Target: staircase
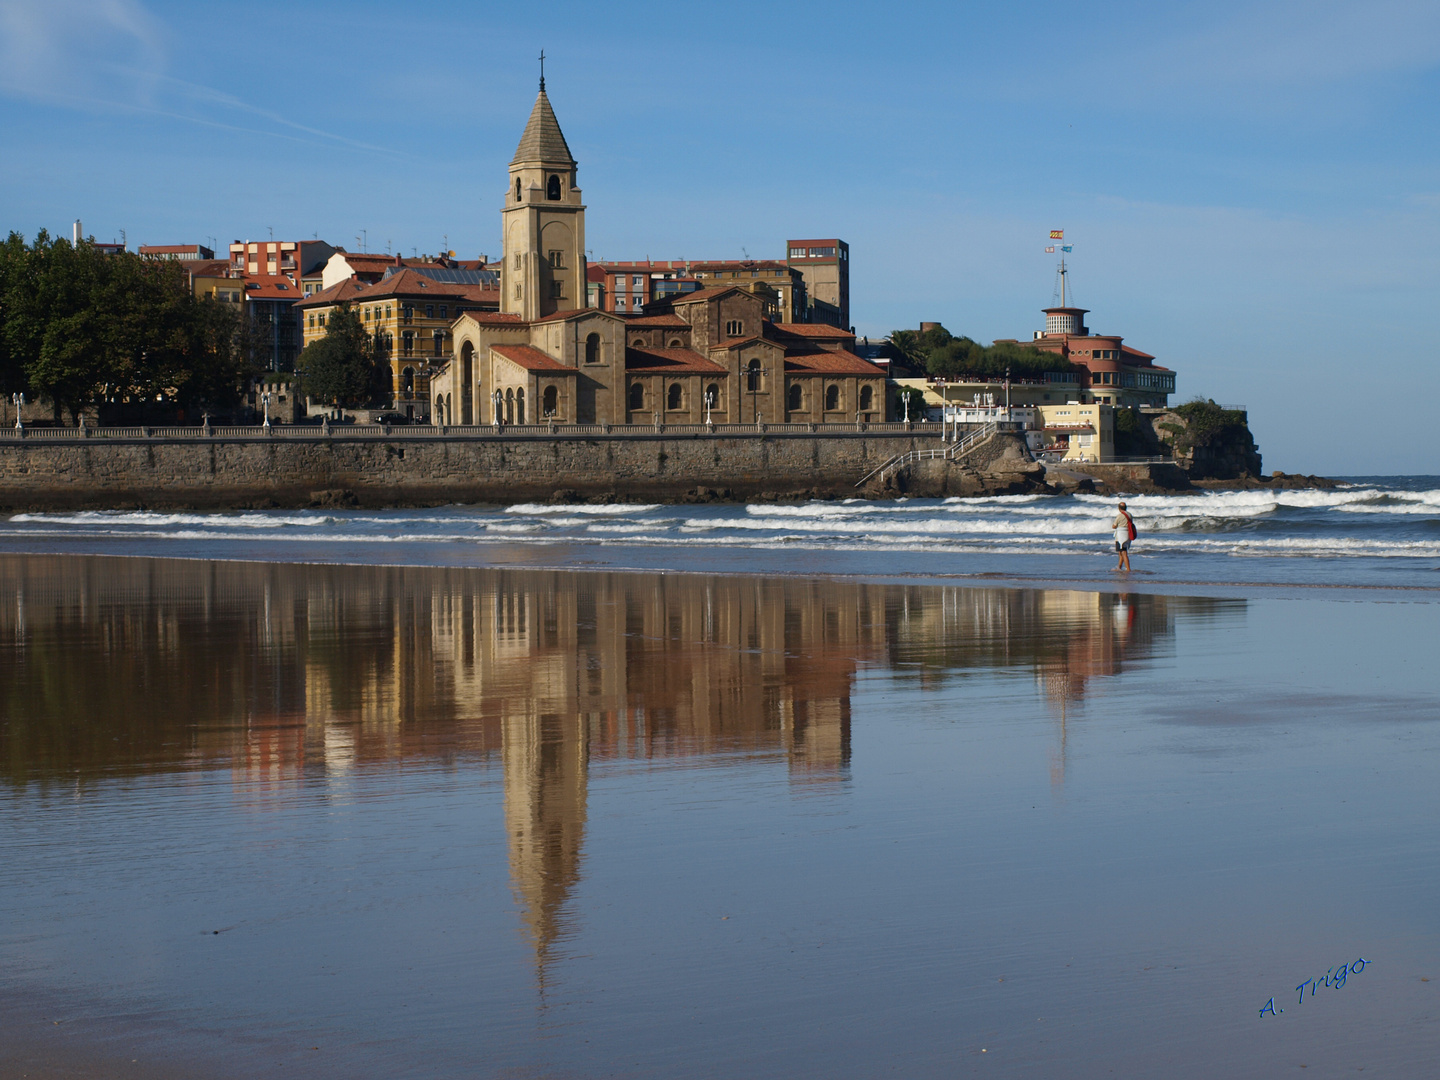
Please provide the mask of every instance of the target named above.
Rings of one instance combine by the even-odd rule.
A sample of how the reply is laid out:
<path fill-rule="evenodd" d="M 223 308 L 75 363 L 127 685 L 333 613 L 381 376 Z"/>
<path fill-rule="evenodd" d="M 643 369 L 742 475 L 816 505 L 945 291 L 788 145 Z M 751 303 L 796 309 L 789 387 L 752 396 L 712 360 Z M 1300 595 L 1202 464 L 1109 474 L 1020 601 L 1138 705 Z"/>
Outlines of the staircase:
<path fill-rule="evenodd" d="M 982 442 L 999 431 L 998 423 L 992 421 L 975 431 L 968 434 L 958 441 L 943 448 L 911 451 L 894 457 L 864 476 L 855 486 L 862 487 L 873 479 L 880 484 L 900 469 L 920 460 L 933 459 L 955 460 L 964 456 Z"/>

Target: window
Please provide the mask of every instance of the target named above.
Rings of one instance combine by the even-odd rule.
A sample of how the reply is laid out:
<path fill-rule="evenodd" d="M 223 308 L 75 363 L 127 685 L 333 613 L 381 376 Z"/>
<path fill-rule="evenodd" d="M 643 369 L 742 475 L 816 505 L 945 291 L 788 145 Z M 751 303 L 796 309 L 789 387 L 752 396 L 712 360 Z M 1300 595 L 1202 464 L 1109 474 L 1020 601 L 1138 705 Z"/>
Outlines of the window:
<path fill-rule="evenodd" d="M 806 249 L 802 247 L 798 248 L 790 248 L 789 255 L 790 259 L 798 259 L 806 257 Z"/>
<path fill-rule="evenodd" d="M 556 387 L 552 385 L 546 387 L 543 393 L 542 400 L 542 409 L 544 418 L 552 418 L 557 414 L 558 400 L 558 392 Z"/>
<path fill-rule="evenodd" d="M 402 307 L 402 322 L 406 324 L 411 324 L 413 317 L 413 306 L 407 304 Z"/>
<path fill-rule="evenodd" d="M 681 340 L 677 338 L 669 340 L 668 348 L 682 348 L 683 346 Z"/>
<path fill-rule="evenodd" d="M 626 310 L 626 297 L 623 295 L 617 295 L 615 298 L 616 311 L 622 311 Z"/>
<path fill-rule="evenodd" d="M 556 280 L 551 282 L 551 298 L 563 298 L 563 282 Z"/>
<path fill-rule="evenodd" d="M 788 393 L 788 408 L 792 411 L 797 411 L 802 409 L 802 388 L 797 382 L 790 386 Z"/>
<path fill-rule="evenodd" d="M 681 384 L 673 383 L 668 387 L 667 400 L 667 409 L 672 411 L 681 409 L 683 392 Z"/>
<path fill-rule="evenodd" d="M 873 389 L 870 385 L 861 386 L 859 400 L 859 407 L 861 411 L 870 411 L 873 406 Z"/>
<path fill-rule="evenodd" d="M 441 318 L 448 318 L 448 305 L 441 304 L 439 309 L 439 313 Z"/>
<path fill-rule="evenodd" d="M 404 331 L 402 334 L 402 355 L 407 356 L 413 355 L 414 347 L 414 331 Z"/>
<path fill-rule="evenodd" d="M 644 285 L 644 279 L 643 275 L 633 275 L 632 282 L 632 286 L 640 287 Z"/>
<path fill-rule="evenodd" d="M 370 308 L 365 306 L 362 310 L 362 320 L 368 321 L 370 317 Z"/>
<path fill-rule="evenodd" d="M 517 283 L 514 288 L 514 298 L 517 300 L 521 299 L 522 293 L 521 285 Z"/>
<path fill-rule="evenodd" d="M 831 384 L 826 390 L 825 395 L 825 409 L 831 411 L 840 409 L 840 405 L 839 386 Z"/>
<path fill-rule="evenodd" d="M 828 257 L 834 257 L 837 250 L 833 247 L 811 247 L 808 251 L 809 256 L 813 258 Z"/>
<path fill-rule="evenodd" d="M 761 372 L 761 367 L 759 359 L 751 359 L 748 364 L 747 369 L 747 384 L 746 388 L 748 392 L 757 392 L 759 388 Z"/>
<path fill-rule="evenodd" d="M 435 330 L 432 335 L 433 345 L 433 355 L 437 356 L 441 356 L 443 352 L 444 330 Z"/>
<path fill-rule="evenodd" d="M 523 388 L 516 390 L 515 400 L 516 402 L 516 422 L 522 425 L 526 423 L 525 414 L 525 393 Z"/>
<path fill-rule="evenodd" d="M 425 316 L 428 320 L 434 318 L 434 304 L 430 305 L 426 305 L 425 312 Z"/>
<path fill-rule="evenodd" d="M 324 327 L 326 323 L 326 314 L 322 312 L 318 317 L 320 327 Z"/>
<path fill-rule="evenodd" d="M 385 310 L 385 316 L 388 320 L 392 313 L 392 309 L 390 305 L 386 305 Z"/>
<path fill-rule="evenodd" d="M 710 404 L 711 408 L 718 409 L 722 407 L 718 384 L 712 383 L 707 386 L 705 392 L 706 401 Z"/>
<path fill-rule="evenodd" d="M 598 363 L 599 359 L 600 343 L 600 336 L 596 333 L 592 333 L 586 337 L 585 348 L 585 363 L 590 364 Z"/>
<path fill-rule="evenodd" d="M 517 202 L 521 201 L 521 180 L 517 175 L 515 182 L 515 199 Z"/>
<path fill-rule="evenodd" d="M 406 397 L 413 396 L 414 388 L 414 368 L 408 366 L 403 369 L 402 378 L 402 392 Z"/>
<path fill-rule="evenodd" d="M 308 323 L 309 327 L 314 328 L 316 325 L 316 318 L 315 313 L 311 312 L 308 318 Z"/>
<path fill-rule="evenodd" d="M 644 388 L 642 383 L 635 383 L 631 385 L 629 393 L 629 408 L 632 410 L 642 410 L 644 406 Z"/>
<path fill-rule="evenodd" d="M 728 320 L 726 324 L 726 335 L 732 337 L 737 337 L 742 336 L 744 327 L 742 320 Z"/>
<path fill-rule="evenodd" d="M 547 181 L 546 198 L 551 201 L 558 201 L 562 198 L 561 187 L 561 181 L 558 175 L 552 174 Z"/>

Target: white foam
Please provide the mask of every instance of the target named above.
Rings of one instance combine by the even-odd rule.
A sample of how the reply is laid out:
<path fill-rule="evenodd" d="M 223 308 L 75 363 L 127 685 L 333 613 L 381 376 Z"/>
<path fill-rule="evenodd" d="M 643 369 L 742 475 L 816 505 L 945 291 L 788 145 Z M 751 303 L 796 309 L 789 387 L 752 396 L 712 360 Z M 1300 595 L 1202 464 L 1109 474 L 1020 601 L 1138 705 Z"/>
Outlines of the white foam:
<path fill-rule="evenodd" d="M 549 515 L 616 515 L 639 514 L 658 509 L 660 504 L 605 504 L 583 505 L 547 504 L 516 504 L 506 508 L 504 513 L 542 516 Z"/>

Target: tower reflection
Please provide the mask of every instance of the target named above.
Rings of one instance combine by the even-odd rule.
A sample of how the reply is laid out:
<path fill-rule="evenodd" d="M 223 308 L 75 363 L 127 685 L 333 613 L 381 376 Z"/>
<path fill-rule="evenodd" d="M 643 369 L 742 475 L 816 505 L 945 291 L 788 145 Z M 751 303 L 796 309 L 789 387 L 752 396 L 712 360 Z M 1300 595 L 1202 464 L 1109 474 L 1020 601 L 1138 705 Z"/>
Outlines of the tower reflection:
<path fill-rule="evenodd" d="M 851 764 L 851 696 L 859 672 L 866 667 L 930 687 L 981 669 L 1031 671 L 1061 720 L 1058 775 L 1063 777 L 1066 713 L 1101 677 L 1114 676 L 1173 636 L 1176 613 L 1240 603 L 1144 596 L 688 575 L 276 565 L 82 557 L 0 556 L 0 760 L 7 783 L 94 785 L 144 773 L 224 767 L 249 801 L 306 777 L 340 785 L 359 771 L 414 761 L 443 769 L 495 761 L 502 769 L 511 881 L 540 977 L 569 931 L 567 905 L 582 872 L 591 769 L 608 762 L 659 761 L 682 767 L 716 762 L 782 768 L 797 788 L 844 792 Z"/>

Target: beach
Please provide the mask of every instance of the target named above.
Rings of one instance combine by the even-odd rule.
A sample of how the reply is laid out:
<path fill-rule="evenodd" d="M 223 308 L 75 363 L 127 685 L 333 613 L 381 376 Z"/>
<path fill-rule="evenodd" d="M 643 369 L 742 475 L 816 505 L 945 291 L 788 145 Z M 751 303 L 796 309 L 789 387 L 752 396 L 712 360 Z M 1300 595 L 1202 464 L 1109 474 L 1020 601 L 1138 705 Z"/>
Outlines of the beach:
<path fill-rule="evenodd" d="M 256 526 L 241 515 L 171 519 L 11 519 L 0 533 L 5 548 L 43 541 L 71 554 L 0 554 L 0 818 L 0 1060 L 7 1074 L 41 1076 L 582 1076 L 1163 1075 L 1422 1075 L 1437 1053 L 1436 990 L 1440 702 L 1430 657 L 1438 627 L 1430 556 L 1411 554 L 1435 519 L 1401 510 L 1361 555 L 1258 556 L 1171 549 L 1167 572 L 1116 581 L 1103 517 L 1089 554 L 1064 550 L 1075 500 L 984 511 L 1012 523 L 1032 512 L 1058 551 L 1029 558 L 1057 580 L 1025 585 L 1014 555 L 965 549 L 929 524 L 878 565 L 872 547 L 944 516 L 946 504 L 842 511 L 866 526 L 849 534 L 812 503 L 823 532 L 785 524 L 752 545 L 653 543 L 665 507 L 595 514 L 603 522 L 648 528 L 646 543 L 592 543 L 575 508 L 459 508 L 422 528 L 402 513 Z M 1370 522 L 1376 513 L 1309 506 L 1252 513 L 1249 540 L 1343 540 L 1325 517 Z M 494 524 L 534 527 L 518 544 L 436 538 Z M 1356 506 L 1424 507 L 1428 487 L 1366 495 Z M 725 508 L 711 532 L 779 517 Z M 1141 538 L 1161 535 L 1162 505 L 1140 504 Z"/>

